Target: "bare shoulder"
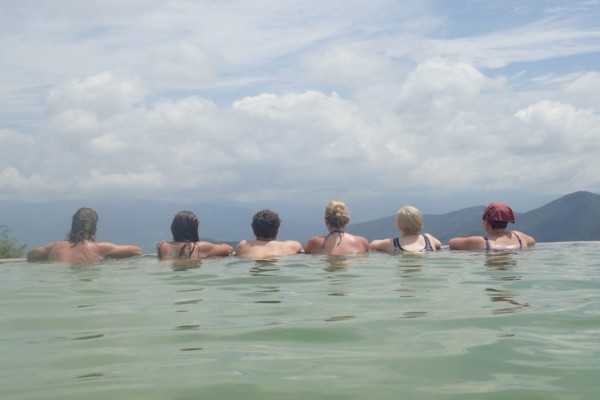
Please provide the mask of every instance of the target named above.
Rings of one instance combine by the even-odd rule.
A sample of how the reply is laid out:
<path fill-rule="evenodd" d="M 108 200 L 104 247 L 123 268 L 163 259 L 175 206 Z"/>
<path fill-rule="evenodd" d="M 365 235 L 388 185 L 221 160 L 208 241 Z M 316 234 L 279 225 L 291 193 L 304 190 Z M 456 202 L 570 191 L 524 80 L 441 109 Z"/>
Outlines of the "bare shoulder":
<path fill-rule="evenodd" d="M 324 240 L 324 237 L 320 236 L 312 236 L 306 243 L 304 247 L 305 252 L 308 253 L 312 253 L 317 252 L 318 248 L 319 250 L 322 245 Z"/>
<path fill-rule="evenodd" d="M 236 252 L 240 252 L 239 251 L 244 249 L 248 247 L 249 245 L 249 241 L 244 239 L 245 240 L 241 240 L 234 248 Z"/>
<path fill-rule="evenodd" d="M 485 239 L 481 236 L 473 236 L 469 237 L 459 237 L 450 239 L 449 244 L 449 248 L 452 250 L 473 250 L 484 249 L 486 248 L 485 243 Z"/>
<path fill-rule="evenodd" d="M 360 246 L 366 251 L 370 250 L 369 249 L 369 244 L 368 240 L 364 237 L 363 236 L 359 236 L 353 235 L 353 237 L 359 245 Z"/>
<path fill-rule="evenodd" d="M 442 245 L 441 241 L 429 233 L 423 234 L 428 237 L 432 245 L 436 250 L 440 250 Z"/>
<path fill-rule="evenodd" d="M 282 243 L 289 248 L 299 253 L 302 248 L 302 244 L 300 242 L 293 240 L 288 240 Z"/>
<path fill-rule="evenodd" d="M 202 257 L 209 257 L 228 256 L 233 253 L 233 247 L 227 244 L 221 243 L 198 242 L 198 247 Z"/>
<path fill-rule="evenodd" d="M 521 240 L 524 240 L 527 245 L 527 247 L 531 247 L 535 246 L 536 242 L 536 240 L 531 236 L 522 232 L 518 231 L 514 231 L 512 232 L 516 233 Z"/>
<path fill-rule="evenodd" d="M 100 256 L 105 257 L 120 258 L 138 256 L 142 255 L 142 250 L 139 246 L 133 245 L 118 245 L 108 242 L 96 242 L 95 246 L 98 251 Z"/>

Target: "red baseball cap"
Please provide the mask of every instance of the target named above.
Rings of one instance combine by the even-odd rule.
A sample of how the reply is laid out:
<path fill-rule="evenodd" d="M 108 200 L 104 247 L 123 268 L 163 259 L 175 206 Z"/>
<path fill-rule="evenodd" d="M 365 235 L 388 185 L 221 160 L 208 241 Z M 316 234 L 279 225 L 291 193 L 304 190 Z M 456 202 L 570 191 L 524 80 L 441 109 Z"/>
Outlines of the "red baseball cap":
<path fill-rule="evenodd" d="M 483 218 L 492 221 L 504 222 L 508 222 L 515 223 L 515 216 L 511 208 L 505 204 L 499 203 L 492 203 L 484 210 Z"/>

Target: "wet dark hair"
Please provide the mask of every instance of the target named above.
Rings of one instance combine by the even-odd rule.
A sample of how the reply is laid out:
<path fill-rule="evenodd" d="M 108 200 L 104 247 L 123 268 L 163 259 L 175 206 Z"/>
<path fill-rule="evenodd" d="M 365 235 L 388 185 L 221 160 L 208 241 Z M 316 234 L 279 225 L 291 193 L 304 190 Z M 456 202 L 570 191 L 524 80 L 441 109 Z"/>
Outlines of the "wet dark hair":
<path fill-rule="evenodd" d="M 504 229 L 507 227 L 508 223 L 509 222 L 503 221 L 495 221 L 488 218 L 487 219 L 487 214 L 484 213 L 482 217 L 483 220 L 487 220 L 493 230 Z"/>
<path fill-rule="evenodd" d="M 95 239 L 98 217 L 97 213 L 92 208 L 79 208 L 73 216 L 71 229 L 67 236 L 69 242 L 74 245 L 86 240 L 93 242 Z"/>
<path fill-rule="evenodd" d="M 281 222 L 278 214 L 273 211 L 268 209 L 264 209 L 256 213 L 253 218 L 252 224 L 252 228 L 255 235 L 257 239 L 271 239 L 276 238 Z"/>
<path fill-rule="evenodd" d="M 199 221 L 196 215 L 190 211 L 180 211 L 174 216 L 171 226 L 171 231 L 173 236 L 173 240 L 177 242 L 197 242 L 200 240 L 198 234 Z"/>

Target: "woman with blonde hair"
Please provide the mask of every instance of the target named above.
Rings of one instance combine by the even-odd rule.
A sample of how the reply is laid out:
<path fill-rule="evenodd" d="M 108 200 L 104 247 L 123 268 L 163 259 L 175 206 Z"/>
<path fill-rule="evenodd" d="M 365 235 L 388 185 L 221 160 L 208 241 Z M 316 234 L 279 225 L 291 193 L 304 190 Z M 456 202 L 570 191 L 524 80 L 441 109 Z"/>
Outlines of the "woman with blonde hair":
<path fill-rule="evenodd" d="M 370 250 L 377 251 L 386 252 L 390 254 L 408 252 L 414 253 L 418 252 L 435 251 L 441 249 L 441 242 L 433 236 L 427 233 L 421 234 L 424 224 L 424 219 L 422 213 L 416 208 L 412 206 L 405 206 L 398 210 L 396 217 L 396 223 L 401 234 L 398 238 L 377 240 L 372 241 L 369 246 Z"/>
<path fill-rule="evenodd" d="M 325 209 L 325 224 L 328 230 L 328 234 L 321 236 L 314 236 L 310 238 L 304 247 L 305 253 L 314 254 L 349 255 L 364 253 L 368 252 L 369 248 L 368 242 L 366 238 L 359 236 L 352 235 L 346 232 L 346 226 L 349 224 L 350 218 L 349 210 L 345 203 L 335 200 L 328 203 Z"/>

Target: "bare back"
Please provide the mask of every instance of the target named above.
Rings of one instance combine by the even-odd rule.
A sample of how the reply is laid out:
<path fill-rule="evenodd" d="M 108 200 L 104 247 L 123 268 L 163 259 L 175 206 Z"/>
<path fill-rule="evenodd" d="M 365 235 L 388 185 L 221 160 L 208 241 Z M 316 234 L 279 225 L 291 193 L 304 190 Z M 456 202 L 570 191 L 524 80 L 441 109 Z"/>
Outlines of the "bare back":
<path fill-rule="evenodd" d="M 52 243 L 32 249 L 27 255 L 28 261 L 60 261 L 76 263 L 81 263 L 98 261 L 107 258 L 121 258 L 134 256 L 138 256 L 142 254 L 141 248 L 133 245 L 117 245 L 106 242 L 92 242 L 85 240 L 74 245 L 68 241 L 61 241 Z"/>
<path fill-rule="evenodd" d="M 497 250 L 520 249 L 534 246 L 536 242 L 534 238 L 524 233 L 516 231 L 512 231 L 496 233 L 490 231 L 486 237 L 480 236 L 474 236 L 462 238 L 454 238 L 449 241 L 449 248 L 452 250 Z"/>
<path fill-rule="evenodd" d="M 437 251 L 441 249 L 441 242 L 436 238 L 429 234 L 412 234 L 408 235 L 403 233 L 399 238 L 395 239 L 391 238 L 389 239 L 373 240 L 369 245 L 370 250 L 385 252 L 391 254 L 402 252 L 417 253 L 427 251 Z M 395 240 L 398 241 L 399 248 L 396 247 Z M 430 248 L 428 245 L 429 242 Z"/>
<path fill-rule="evenodd" d="M 257 240 L 243 240 L 236 246 L 235 250 L 238 257 L 249 259 L 270 259 L 299 253 L 303 247 L 299 242 L 291 240 L 287 241 L 277 241 L 273 240 L 269 241 Z"/>
<path fill-rule="evenodd" d="M 328 235 L 322 236 L 314 236 L 305 244 L 305 252 L 311 254 L 347 255 L 352 255 L 366 253 L 369 251 L 369 244 L 366 238 L 359 236 L 352 235 L 342 231 L 331 231 Z"/>
<path fill-rule="evenodd" d="M 157 257 L 162 260 L 184 259 L 197 260 L 208 257 L 228 256 L 232 254 L 233 248 L 226 244 L 214 244 L 200 241 L 198 242 L 174 242 L 160 241 L 157 246 Z"/>

